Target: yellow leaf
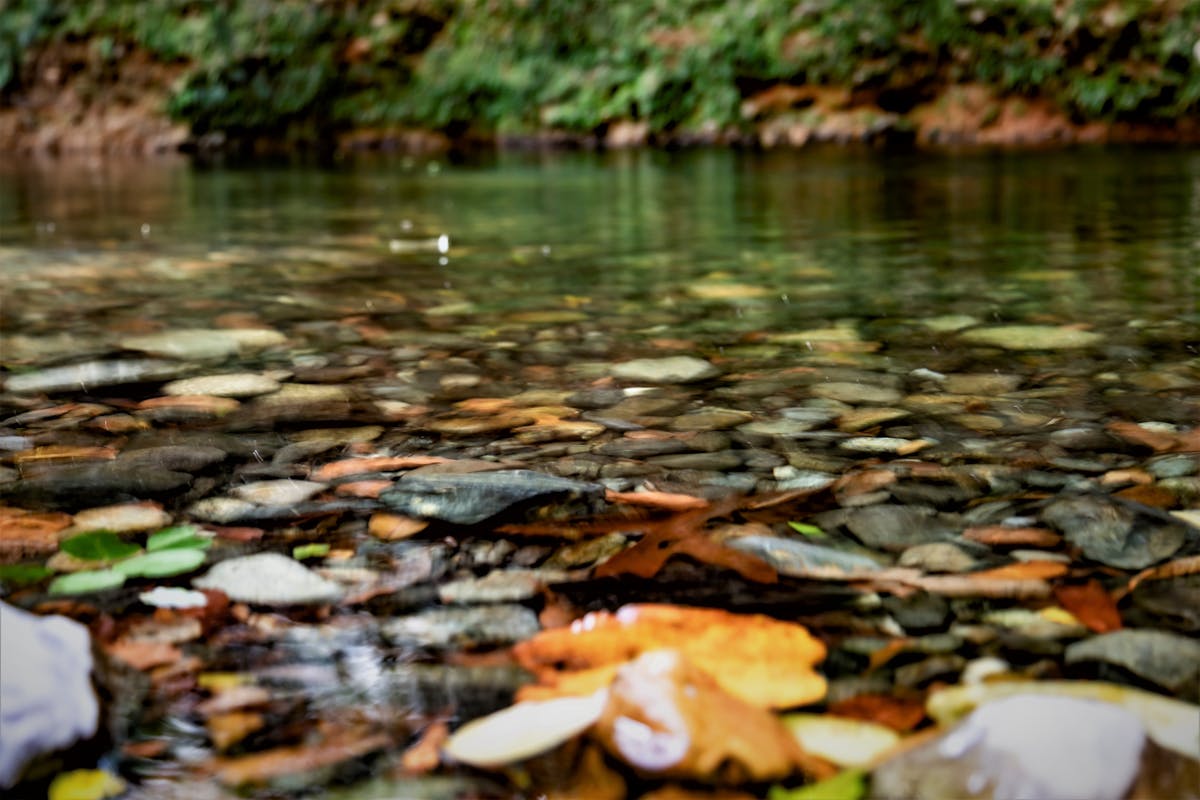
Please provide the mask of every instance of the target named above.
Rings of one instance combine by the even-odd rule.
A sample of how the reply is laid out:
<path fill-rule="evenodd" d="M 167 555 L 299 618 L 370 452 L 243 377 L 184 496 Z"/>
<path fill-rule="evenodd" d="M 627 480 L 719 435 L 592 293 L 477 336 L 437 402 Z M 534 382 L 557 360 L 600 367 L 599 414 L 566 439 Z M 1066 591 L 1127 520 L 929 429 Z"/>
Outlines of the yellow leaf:
<path fill-rule="evenodd" d="M 103 800 L 103 798 L 115 797 L 125 790 L 126 784 L 122 779 L 102 770 L 77 770 L 56 775 L 48 790 L 48 800 Z"/>

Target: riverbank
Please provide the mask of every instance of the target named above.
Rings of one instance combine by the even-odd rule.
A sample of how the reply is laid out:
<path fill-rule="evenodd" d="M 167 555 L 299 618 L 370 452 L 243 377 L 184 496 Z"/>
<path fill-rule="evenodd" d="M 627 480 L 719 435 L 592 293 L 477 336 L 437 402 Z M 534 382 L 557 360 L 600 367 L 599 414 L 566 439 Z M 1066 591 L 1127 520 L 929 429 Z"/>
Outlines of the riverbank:
<path fill-rule="evenodd" d="M 450 2 L 273 3 L 239 0 L 213 8 L 183 8 L 165 1 L 94 0 L 65 5 L 44 0 L 18 0 L 0 23 L 0 153 L 359 150 L 435 150 L 463 144 L 598 147 L 728 145 L 766 148 L 836 142 L 919 146 L 1047 146 L 1102 142 L 1200 142 L 1199 8 L 1169 0 L 1145 3 L 881 3 L 862 0 L 800 7 L 783 0 L 758 0 L 732 8 L 693 1 L 660 6 L 643 0 L 621 5 L 461 0 Z"/>

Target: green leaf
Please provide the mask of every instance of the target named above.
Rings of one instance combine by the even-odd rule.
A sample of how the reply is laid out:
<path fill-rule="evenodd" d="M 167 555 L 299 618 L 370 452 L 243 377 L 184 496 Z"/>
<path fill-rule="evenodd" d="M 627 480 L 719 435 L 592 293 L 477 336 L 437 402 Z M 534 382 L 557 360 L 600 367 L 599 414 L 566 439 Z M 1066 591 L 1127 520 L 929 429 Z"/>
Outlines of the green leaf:
<path fill-rule="evenodd" d="M 49 594 L 80 594 L 105 590 L 119 587 L 125 582 L 125 575 L 111 569 L 104 570 L 85 571 L 62 575 L 52 581 L 48 588 Z"/>
<path fill-rule="evenodd" d="M 792 521 L 788 521 L 788 526 L 797 532 L 803 535 L 815 538 L 827 538 L 827 534 L 823 530 L 816 526 Z"/>
<path fill-rule="evenodd" d="M 293 558 L 297 560 L 303 560 L 307 558 L 318 557 L 327 555 L 330 550 L 330 545 L 326 543 L 309 543 L 311 544 L 300 545 L 293 548 Z"/>
<path fill-rule="evenodd" d="M 866 793 L 865 773 L 860 770 L 846 770 L 826 780 L 792 789 L 785 788 L 777 785 L 770 788 L 767 796 L 768 800 L 860 800 Z"/>
<path fill-rule="evenodd" d="M 68 538 L 60 543 L 60 549 L 70 555 L 83 560 L 96 561 L 105 561 L 125 558 L 139 552 L 140 548 L 136 544 L 127 541 L 109 531 L 98 530 L 84 533 Z"/>
<path fill-rule="evenodd" d="M 196 525 L 180 525 L 166 528 L 151 534 L 147 541 L 146 548 L 148 552 L 155 552 L 168 549 L 185 548 L 207 549 L 212 545 L 211 537 L 204 535 Z"/>
<path fill-rule="evenodd" d="M 20 586 L 35 583 L 53 574 L 53 570 L 40 564 L 5 564 L 0 566 L 0 581 L 2 581 Z"/>
<path fill-rule="evenodd" d="M 204 563 L 206 556 L 204 550 L 193 548 L 171 548 L 133 557 L 114 565 L 113 569 L 128 577 L 167 577 L 192 571 Z"/>

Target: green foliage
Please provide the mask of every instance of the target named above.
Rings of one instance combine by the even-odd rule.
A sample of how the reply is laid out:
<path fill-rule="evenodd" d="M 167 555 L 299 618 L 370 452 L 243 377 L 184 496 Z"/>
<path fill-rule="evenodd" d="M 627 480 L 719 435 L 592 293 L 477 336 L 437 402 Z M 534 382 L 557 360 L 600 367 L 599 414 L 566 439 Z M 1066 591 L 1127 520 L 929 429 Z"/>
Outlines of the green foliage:
<path fill-rule="evenodd" d="M 204 563 L 206 555 L 203 549 L 182 547 L 161 550 L 132 557 L 114 565 L 113 570 L 127 577 L 148 577 L 152 578 L 172 576 L 192 571 Z"/>
<path fill-rule="evenodd" d="M 51 594 L 80 594 L 106 590 L 120 587 L 125 582 L 125 575 L 110 569 L 105 570 L 83 571 L 62 575 L 56 578 L 50 583 L 47 591 Z"/>
<path fill-rule="evenodd" d="M 20 563 L 16 564 L 0 564 L 0 582 L 20 586 L 36 583 L 53 574 L 53 570 L 40 564 Z"/>
<path fill-rule="evenodd" d="M 293 558 L 297 560 L 304 560 L 310 558 L 322 557 L 326 555 L 330 552 L 330 545 L 326 543 L 308 543 L 310 544 L 299 545 L 293 548 Z"/>
<path fill-rule="evenodd" d="M 204 550 L 210 547 L 212 543 L 210 536 L 202 534 L 199 528 L 193 525 L 180 525 L 163 529 L 150 535 L 147 540 L 146 550 L 151 553 L 166 549 L 193 548 Z"/>
<path fill-rule="evenodd" d="M 83 560 L 94 561 L 110 561 L 127 557 L 137 553 L 140 549 L 136 544 L 126 541 L 110 531 L 90 531 L 73 536 L 60 542 L 60 549 L 70 555 Z"/>
<path fill-rule="evenodd" d="M 60 42 L 87 42 L 95 62 L 108 63 L 135 49 L 185 69 L 169 101 L 169 111 L 199 134 L 218 131 L 234 137 L 319 138 L 352 126 L 411 125 L 461 132 L 522 133 L 551 128 L 587 133 L 621 120 L 643 121 L 653 132 L 733 129 L 743 124 L 743 100 L 776 83 L 842 85 L 900 112 L 954 83 L 981 83 L 1003 92 L 1052 98 L 1081 119 L 1173 119 L 1200 110 L 1200 72 L 1194 50 L 1200 30 L 1200 4 L 1162 0 L 746 0 L 740 3 L 704 0 L 240 0 L 6 0 L 0 20 L 0 101 L 31 79 L 31 53 Z"/>

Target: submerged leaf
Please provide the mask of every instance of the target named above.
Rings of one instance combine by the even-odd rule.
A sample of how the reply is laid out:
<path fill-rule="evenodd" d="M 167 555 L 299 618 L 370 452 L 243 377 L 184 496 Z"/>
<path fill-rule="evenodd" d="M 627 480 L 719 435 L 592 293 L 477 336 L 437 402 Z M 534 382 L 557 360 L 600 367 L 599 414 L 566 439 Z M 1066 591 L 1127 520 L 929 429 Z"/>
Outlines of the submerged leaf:
<path fill-rule="evenodd" d="M 680 651 L 689 662 L 713 677 L 723 690 L 755 706 L 783 708 L 805 704 L 823 698 L 826 686 L 825 679 L 811 668 L 825 657 L 825 647 L 802 626 L 755 614 L 736 614 L 720 610 L 656 604 L 626 605 L 614 613 L 596 612 L 588 614 L 567 628 L 547 630 L 513 648 L 519 664 L 538 675 L 542 685 L 523 687 L 520 697 L 527 698 L 586 693 L 609 683 L 619 666 L 647 651 L 668 648 Z"/>
<path fill-rule="evenodd" d="M 0 580 L 15 585 L 25 585 L 35 583 L 53 574 L 53 570 L 40 564 L 0 564 Z"/>
<path fill-rule="evenodd" d="M 829 715 L 807 714 L 788 714 L 781 719 L 783 723 L 806 751 L 826 759 L 840 767 L 868 767 L 900 741 L 900 737 L 893 729 L 866 721 Z"/>
<path fill-rule="evenodd" d="M 103 770 L 82 769 L 58 774 L 51 783 L 48 790 L 48 800 L 101 800 L 119 795 L 125 790 L 126 784 L 121 778 Z"/>
<path fill-rule="evenodd" d="M 526 701 L 465 724 L 452 734 L 443 750 L 455 760 L 468 765 L 487 768 L 518 762 L 547 751 L 588 729 L 598 720 L 608 699 L 607 691 L 602 690 L 584 697 L 564 697 L 541 701 Z"/>
<path fill-rule="evenodd" d="M 790 521 L 786 524 L 793 530 L 803 535 L 815 538 L 827 538 L 827 534 L 822 529 L 817 526 L 793 521 Z"/>
<path fill-rule="evenodd" d="M 146 547 L 148 552 L 156 552 L 161 550 L 179 548 L 191 548 L 206 549 L 212 545 L 211 536 L 203 534 L 198 526 L 190 525 L 180 525 L 163 529 L 149 536 Z"/>
<path fill-rule="evenodd" d="M 105 590 L 120 587 L 126 579 L 126 575 L 111 569 L 78 572 L 57 577 L 48 588 L 49 594 L 80 594 Z"/>
<path fill-rule="evenodd" d="M 822 781 L 792 789 L 788 789 L 778 786 L 771 787 L 766 800 L 860 800 L 866 792 L 865 772 L 853 769 L 843 771 L 832 777 Z"/>
<path fill-rule="evenodd" d="M 299 545 L 293 548 L 292 557 L 298 561 L 309 558 L 320 557 L 327 555 L 331 549 L 329 543 L 311 543 L 303 545 Z"/>
<path fill-rule="evenodd" d="M 203 564 L 207 556 L 203 550 L 190 548 L 173 548 L 145 554 L 131 558 L 114 565 L 114 570 L 128 577 L 166 577 L 190 572 Z"/>
<path fill-rule="evenodd" d="M 135 544 L 125 540 L 111 532 L 98 530 L 79 534 L 64 540 L 59 544 L 61 550 L 77 558 L 92 561 L 108 561 L 129 557 L 141 549 Z"/>

